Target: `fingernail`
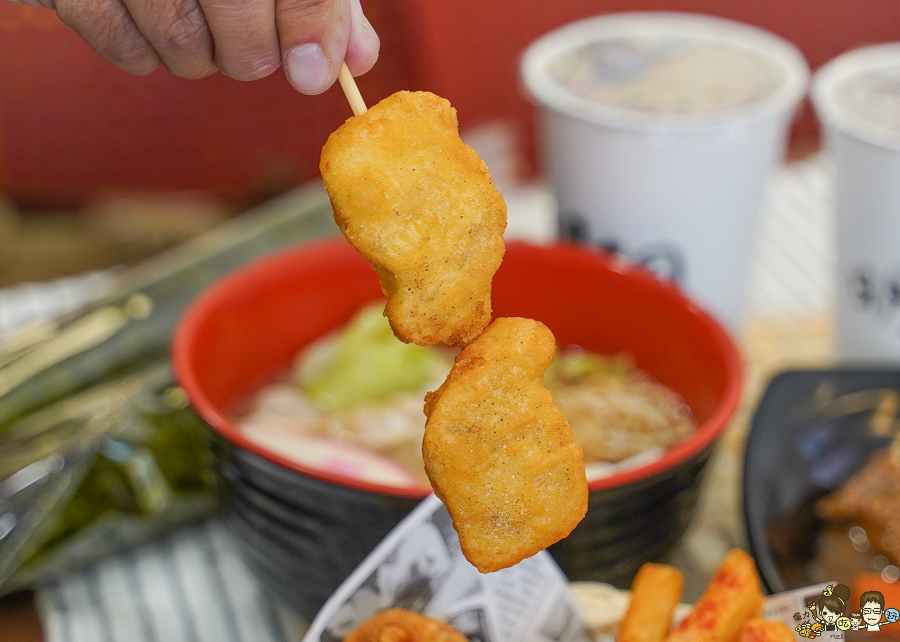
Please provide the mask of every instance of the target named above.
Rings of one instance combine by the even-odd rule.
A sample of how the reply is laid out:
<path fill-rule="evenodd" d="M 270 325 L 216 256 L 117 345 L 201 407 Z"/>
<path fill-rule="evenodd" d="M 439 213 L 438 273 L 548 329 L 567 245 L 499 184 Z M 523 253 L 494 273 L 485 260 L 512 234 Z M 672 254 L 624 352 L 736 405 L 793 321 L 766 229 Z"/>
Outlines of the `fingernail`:
<path fill-rule="evenodd" d="M 286 65 L 287 75 L 292 85 L 299 91 L 306 94 L 318 94 L 325 90 L 331 77 L 331 69 L 323 50 L 317 43 L 308 43 L 296 47 L 289 51 L 286 57 Z"/>

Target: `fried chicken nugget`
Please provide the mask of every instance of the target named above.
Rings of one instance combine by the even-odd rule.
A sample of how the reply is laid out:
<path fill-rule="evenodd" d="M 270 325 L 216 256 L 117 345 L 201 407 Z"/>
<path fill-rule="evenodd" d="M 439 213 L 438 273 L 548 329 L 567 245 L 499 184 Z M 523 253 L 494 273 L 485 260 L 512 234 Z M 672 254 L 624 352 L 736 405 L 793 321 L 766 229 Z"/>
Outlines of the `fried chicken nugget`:
<path fill-rule="evenodd" d="M 449 102 L 430 93 L 401 91 L 381 101 L 362 115 L 350 118 L 327 139 L 319 165 L 338 226 L 352 246 L 373 264 L 388 302 L 385 311 L 396 336 L 406 343 L 460 347 L 472 341 L 488 325 L 491 315 L 491 282 L 504 254 L 503 234 L 506 224 L 506 205 L 493 184 L 486 166 L 473 149 L 465 145 L 459 137 L 456 113 Z"/>
<path fill-rule="evenodd" d="M 459 354 L 447 379 L 434 393 L 426 395 L 425 413 L 427 418 L 423 447 L 426 472 L 437 495 L 442 499 L 451 515 L 466 558 L 482 572 L 491 572 L 513 565 L 567 536 L 587 512 L 588 491 L 582 452 L 574 440 L 572 430 L 541 379 L 555 356 L 555 338 L 546 326 L 531 319 L 503 318 L 495 320 L 482 334 Z"/>
<path fill-rule="evenodd" d="M 454 628 L 449 625 L 416 613 L 397 608 L 392 608 L 375 615 L 352 631 L 343 642 L 468 642 L 467 638 Z"/>

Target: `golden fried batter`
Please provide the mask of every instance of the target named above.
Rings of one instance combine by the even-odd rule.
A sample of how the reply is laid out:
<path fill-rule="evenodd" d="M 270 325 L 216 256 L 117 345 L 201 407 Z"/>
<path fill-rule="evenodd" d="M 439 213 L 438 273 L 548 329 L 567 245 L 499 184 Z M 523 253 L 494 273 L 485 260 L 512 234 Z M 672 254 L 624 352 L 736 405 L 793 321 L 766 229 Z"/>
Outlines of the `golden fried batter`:
<path fill-rule="evenodd" d="M 493 185 L 483 160 L 459 139 L 456 114 L 449 102 L 430 93 L 401 91 L 381 101 L 361 116 L 352 117 L 330 136 L 322 151 L 320 169 L 333 206 L 335 219 L 346 238 L 375 268 L 388 301 L 385 312 L 398 339 L 419 345 L 464 346 L 473 340 L 491 320 L 490 286 L 504 254 L 503 234 L 506 224 L 506 205 Z"/>
<path fill-rule="evenodd" d="M 739 642 L 795 642 L 797 639 L 793 631 L 782 622 L 774 620 L 756 619 L 751 619 L 745 623 L 740 633 Z"/>
<path fill-rule="evenodd" d="M 760 582 L 753 557 L 739 549 L 732 549 L 723 560 L 712 579 L 688 615 L 666 638 L 666 642 L 734 642 L 738 639 L 743 625 L 749 620 L 760 616 L 763 600 L 760 590 Z"/>
<path fill-rule="evenodd" d="M 449 377 L 438 390 L 426 396 L 425 413 L 428 417 L 423 446 L 426 472 L 437 495 L 443 500 L 457 529 L 465 557 L 482 572 L 490 572 L 513 565 L 567 536 L 583 517 L 587 509 L 588 492 L 582 453 L 563 415 L 541 380 L 555 353 L 555 339 L 547 327 L 534 320 L 519 318 L 503 318 L 495 320 L 481 335 L 458 355 Z"/>
<path fill-rule="evenodd" d="M 396 608 L 392 608 L 375 615 L 352 631 L 344 640 L 348 642 L 468 642 L 467 638 L 449 625 L 416 613 Z"/>

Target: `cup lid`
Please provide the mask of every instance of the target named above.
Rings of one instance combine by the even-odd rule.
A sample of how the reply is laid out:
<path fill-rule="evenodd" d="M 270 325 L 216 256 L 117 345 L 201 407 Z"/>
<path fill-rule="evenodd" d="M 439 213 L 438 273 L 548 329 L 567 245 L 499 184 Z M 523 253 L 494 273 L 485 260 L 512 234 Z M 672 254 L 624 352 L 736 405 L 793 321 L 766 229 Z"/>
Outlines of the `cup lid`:
<path fill-rule="evenodd" d="M 816 74 L 813 82 L 812 97 L 818 116 L 827 126 L 850 133 L 857 137 L 879 146 L 900 149 L 900 42 L 872 46 L 854 50 L 842 55 L 823 66 Z"/>
<path fill-rule="evenodd" d="M 805 93 L 810 71 L 802 55 L 794 46 L 769 32 L 741 23 L 705 15 L 669 12 L 635 12 L 605 15 L 569 24 L 540 38 L 527 49 L 520 66 L 526 90 L 543 106 L 573 117 L 611 127 L 644 130 L 691 130 L 724 127 L 793 110 Z"/>

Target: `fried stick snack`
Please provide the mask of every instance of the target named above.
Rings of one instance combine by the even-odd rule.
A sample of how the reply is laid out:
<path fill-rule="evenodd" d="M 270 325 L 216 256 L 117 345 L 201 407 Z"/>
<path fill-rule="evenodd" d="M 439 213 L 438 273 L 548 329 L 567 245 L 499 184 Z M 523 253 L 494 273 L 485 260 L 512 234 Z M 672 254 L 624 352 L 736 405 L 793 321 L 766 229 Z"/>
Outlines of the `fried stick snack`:
<path fill-rule="evenodd" d="M 745 623 L 741 631 L 739 642 L 794 642 L 796 639 L 794 632 L 783 623 L 779 621 L 760 619 L 752 619 Z"/>
<path fill-rule="evenodd" d="M 352 631 L 343 642 L 468 642 L 467 638 L 449 625 L 416 613 L 397 608 L 392 608 L 375 615 Z"/>
<path fill-rule="evenodd" d="M 456 113 L 449 102 L 430 93 L 401 91 L 381 101 L 362 115 L 350 118 L 327 139 L 319 166 L 333 206 L 335 220 L 350 244 L 373 265 L 388 301 L 385 312 L 396 336 L 406 343 L 460 347 L 468 344 L 488 325 L 491 315 L 491 282 L 504 254 L 503 234 L 506 224 L 506 205 L 493 184 L 486 166 L 473 149 L 465 145 L 459 137 Z"/>
<path fill-rule="evenodd" d="M 679 604 L 684 584 L 683 574 L 673 566 L 662 564 L 644 563 L 631 583 L 632 598 L 627 611 L 620 625 L 616 638 L 617 642 L 663 642 L 669 632 L 675 607 Z"/>
<path fill-rule="evenodd" d="M 575 442 L 571 430 L 541 378 L 555 356 L 555 339 L 547 327 L 536 321 L 520 318 L 503 318 L 495 320 L 480 336 L 459 354 L 447 379 L 434 393 L 426 395 L 425 413 L 427 418 L 423 447 L 426 472 L 437 495 L 442 499 L 452 517 L 465 557 L 483 573 L 500 570 L 533 555 L 568 535 L 586 513 L 588 494 L 582 451 Z"/>
<path fill-rule="evenodd" d="M 760 585 L 753 558 L 742 550 L 734 549 L 728 553 L 705 590 L 689 614 L 672 632 L 667 638 L 667 642 L 737 642 L 744 624 L 749 620 L 759 617 L 763 601 Z"/>

